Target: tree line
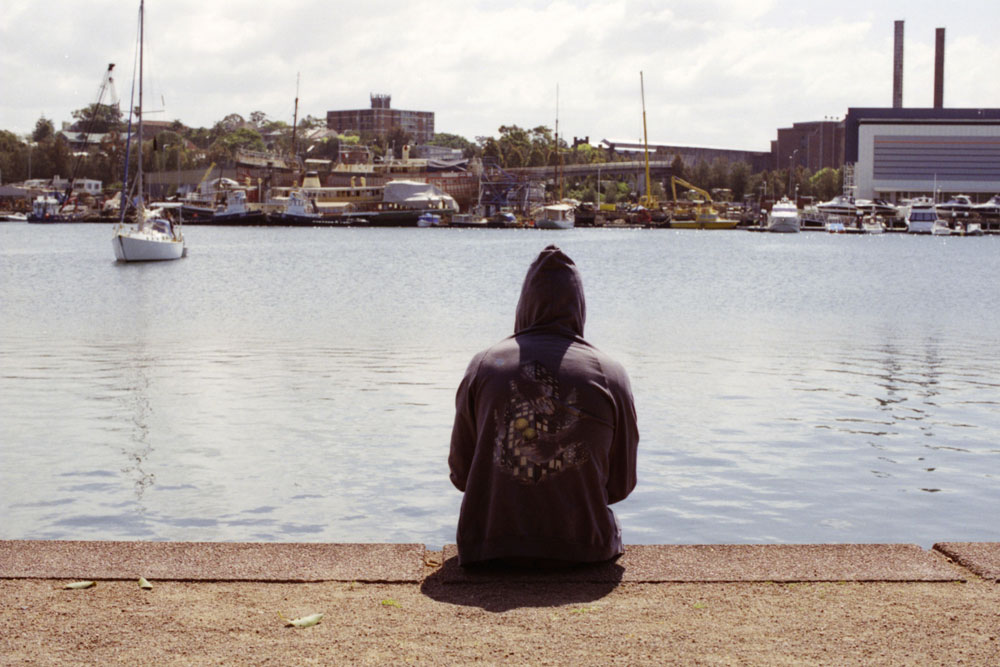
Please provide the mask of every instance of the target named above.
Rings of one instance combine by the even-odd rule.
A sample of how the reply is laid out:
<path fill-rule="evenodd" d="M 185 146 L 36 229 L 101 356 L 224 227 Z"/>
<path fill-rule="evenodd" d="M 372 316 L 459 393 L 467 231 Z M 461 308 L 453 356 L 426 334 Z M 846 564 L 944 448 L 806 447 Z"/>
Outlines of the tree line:
<path fill-rule="evenodd" d="M 388 135 L 319 133 L 317 137 L 310 131 L 325 128 L 325 120 L 308 115 L 299 121 L 294 133 L 291 124 L 269 118 L 263 111 L 254 111 L 246 117 L 232 112 L 208 128 L 191 128 L 176 120 L 143 141 L 143 168 L 148 172 L 206 168 L 213 164 L 230 164 L 239 150 L 270 151 L 281 154 L 337 160 L 342 146 L 365 145 L 378 159 L 393 155 L 400 158 L 403 145 L 412 144 L 414 137 L 397 126 Z M 120 188 L 125 160 L 127 120 L 116 106 L 94 104 L 73 112 L 74 121 L 65 132 L 56 132 L 53 122 L 42 115 L 31 134 L 22 138 L 9 131 L 0 130 L 0 178 L 4 183 L 25 181 L 30 178 L 50 179 L 54 176 L 100 179 L 109 190 Z M 504 168 L 535 167 L 622 161 L 635 159 L 605 148 L 574 140 L 573 146 L 544 124 L 530 129 L 512 125 L 502 125 L 495 136 L 477 136 L 474 141 L 449 133 L 437 133 L 430 144 L 460 150 L 465 158 L 481 157 Z M 828 168 L 813 173 L 801 166 L 790 175 L 788 169 L 754 173 L 747 162 L 731 162 L 720 157 L 710 163 L 702 160 L 690 166 L 675 154 L 672 164 L 673 172 L 704 189 L 727 188 L 738 201 L 746 195 L 775 199 L 784 194 L 810 196 L 825 201 L 841 191 L 841 171 Z M 601 200 L 609 203 L 635 196 L 631 182 L 601 180 Z M 597 177 L 591 177 L 565 184 L 568 195 L 585 201 L 597 201 Z M 99 136 L 100 141 L 75 155 L 67 138 L 83 134 Z M 653 192 L 662 199 L 666 194 L 658 183 Z"/>

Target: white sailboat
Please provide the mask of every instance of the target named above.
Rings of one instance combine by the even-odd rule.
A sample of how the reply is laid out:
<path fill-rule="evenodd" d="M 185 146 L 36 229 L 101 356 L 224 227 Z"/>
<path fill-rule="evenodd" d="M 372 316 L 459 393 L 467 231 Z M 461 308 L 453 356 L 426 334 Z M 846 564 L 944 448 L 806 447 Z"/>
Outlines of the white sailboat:
<path fill-rule="evenodd" d="M 134 111 L 138 120 L 138 139 L 137 156 L 138 162 L 136 190 L 136 215 L 134 224 L 127 224 L 124 219 L 127 206 L 121 206 L 121 216 L 114 230 L 112 241 L 115 256 L 118 261 L 157 261 L 177 259 L 186 255 L 186 247 L 180 224 L 174 224 L 164 216 L 162 210 L 147 210 L 144 204 L 143 185 L 142 152 L 143 122 L 142 117 L 143 91 L 143 40 L 144 2 L 140 0 L 139 41 L 139 70 L 138 74 L 139 88 L 138 103 Z M 124 191 L 127 192 L 127 159 Z"/>

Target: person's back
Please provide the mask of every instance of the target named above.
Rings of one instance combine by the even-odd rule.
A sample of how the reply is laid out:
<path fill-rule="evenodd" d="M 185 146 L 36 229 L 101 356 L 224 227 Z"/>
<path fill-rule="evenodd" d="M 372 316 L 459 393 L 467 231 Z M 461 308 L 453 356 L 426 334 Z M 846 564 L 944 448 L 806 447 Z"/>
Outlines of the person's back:
<path fill-rule="evenodd" d="M 625 498 L 636 485 L 635 462 L 638 438 L 633 401 L 627 375 L 621 365 L 586 342 L 582 337 L 586 313 L 582 284 L 574 263 L 555 246 L 548 246 L 528 270 L 517 309 L 514 335 L 475 355 L 458 389 L 449 463 L 452 483 L 464 493 L 457 537 L 461 565 L 497 559 L 593 562 L 614 558 L 622 552 L 621 531 L 610 504 Z"/>

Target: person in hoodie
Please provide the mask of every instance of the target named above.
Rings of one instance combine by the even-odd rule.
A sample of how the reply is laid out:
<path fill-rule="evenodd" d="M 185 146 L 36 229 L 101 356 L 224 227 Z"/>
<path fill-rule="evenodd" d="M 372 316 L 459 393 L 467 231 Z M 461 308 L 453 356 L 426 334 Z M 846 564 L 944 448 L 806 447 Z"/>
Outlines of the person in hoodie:
<path fill-rule="evenodd" d="M 516 309 L 514 334 L 474 356 L 458 388 L 449 460 L 451 482 L 464 493 L 456 535 L 460 566 L 491 561 L 523 565 L 545 565 L 596 562 L 617 558 L 623 551 L 620 525 L 610 505 L 627 497 L 636 485 L 636 456 L 639 437 L 630 382 L 623 366 L 583 339 L 586 309 L 581 277 L 573 260 L 552 244 L 542 251 L 528 270 Z"/>

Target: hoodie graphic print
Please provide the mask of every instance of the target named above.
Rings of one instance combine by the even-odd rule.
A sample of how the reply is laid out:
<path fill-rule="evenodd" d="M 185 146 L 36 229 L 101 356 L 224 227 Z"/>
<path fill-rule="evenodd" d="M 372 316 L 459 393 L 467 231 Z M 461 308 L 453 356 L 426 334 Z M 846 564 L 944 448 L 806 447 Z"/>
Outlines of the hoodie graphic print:
<path fill-rule="evenodd" d="M 544 481 L 568 469 L 581 465 L 590 458 L 584 442 L 572 438 L 570 434 L 580 421 L 581 414 L 576 405 L 576 391 L 571 390 L 565 400 L 561 395 L 558 381 L 540 362 L 532 361 L 521 364 L 518 377 L 510 381 L 511 396 L 502 415 L 497 412 L 494 463 L 502 470 L 521 482 L 536 483 Z"/>

